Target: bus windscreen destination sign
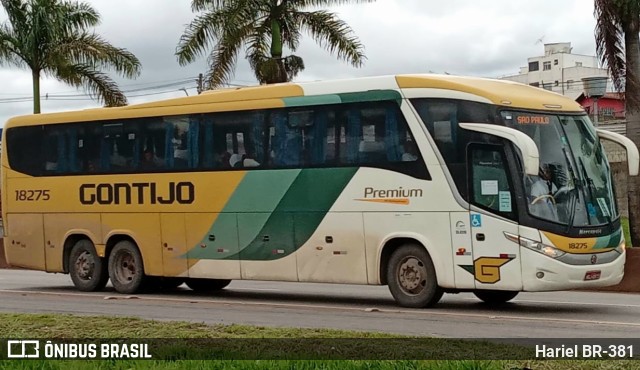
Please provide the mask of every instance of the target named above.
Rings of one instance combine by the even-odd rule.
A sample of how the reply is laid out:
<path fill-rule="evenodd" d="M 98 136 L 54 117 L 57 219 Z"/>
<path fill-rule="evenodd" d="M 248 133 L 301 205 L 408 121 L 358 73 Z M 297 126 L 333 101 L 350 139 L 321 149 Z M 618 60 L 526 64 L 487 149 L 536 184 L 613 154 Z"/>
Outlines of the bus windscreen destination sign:
<path fill-rule="evenodd" d="M 520 124 L 524 125 L 531 124 L 545 125 L 550 123 L 550 118 L 549 116 L 539 115 L 518 115 L 517 118 L 517 123 Z"/>

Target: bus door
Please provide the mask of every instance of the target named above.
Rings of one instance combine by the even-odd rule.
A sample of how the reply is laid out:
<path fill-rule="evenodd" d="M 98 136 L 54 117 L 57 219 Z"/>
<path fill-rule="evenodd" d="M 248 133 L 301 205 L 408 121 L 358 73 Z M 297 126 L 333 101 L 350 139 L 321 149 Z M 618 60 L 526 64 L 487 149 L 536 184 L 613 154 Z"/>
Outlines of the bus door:
<path fill-rule="evenodd" d="M 508 164 L 503 145 L 471 144 L 467 150 L 468 161 L 469 197 L 470 202 L 469 217 L 472 251 L 472 265 L 464 267 L 468 272 L 473 274 L 475 281 L 475 288 L 482 289 L 509 290 L 520 291 L 522 287 L 522 279 L 521 275 L 519 245 L 511 240 L 507 239 L 506 235 L 518 235 L 518 224 L 516 220 L 515 198 Z"/>

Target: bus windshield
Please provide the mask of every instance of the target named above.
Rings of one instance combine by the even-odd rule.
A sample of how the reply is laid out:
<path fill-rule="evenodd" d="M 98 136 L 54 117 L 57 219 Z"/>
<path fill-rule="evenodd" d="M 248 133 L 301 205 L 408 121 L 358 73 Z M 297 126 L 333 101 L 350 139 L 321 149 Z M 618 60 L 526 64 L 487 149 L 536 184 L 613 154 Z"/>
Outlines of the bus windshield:
<path fill-rule="evenodd" d="M 528 204 L 528 210 L 531 215 L 548 221 L 575 227 L 604 225 L 619 216 L 612 187 L 611 171 L 597 134 L 587 115 L 544 114 L 512 111 L 502 111 L 502 117 L 507 126 L 518 130 L 526 134 L 534 140 L 538 147 L 540 156 L 540 170 L 537 176 L 525 175 L 524 181 Z"/>

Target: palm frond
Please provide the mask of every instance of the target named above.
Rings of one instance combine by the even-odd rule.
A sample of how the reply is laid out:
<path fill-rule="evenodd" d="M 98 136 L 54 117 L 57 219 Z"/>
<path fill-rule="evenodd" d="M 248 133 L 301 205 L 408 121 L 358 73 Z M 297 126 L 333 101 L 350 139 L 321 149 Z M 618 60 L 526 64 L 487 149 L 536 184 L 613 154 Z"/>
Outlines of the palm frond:
<path fill-rule="evenodd" d="M 139 76 L 141 71 L 141 63 L 135 55 L 125 49 L 115 47 L 97 35 L 92 33 L 85 32 L 81 33 L 75 33 L 61 40 L 54 51 L 50 55 L 49 65 L 58 63 L 59 60 L 66 60 L 73 64 L 88 65 L 98 69 L 112 69 L 124 76 L 128 78 L 133 78 Z"/>
<path fill-rule="evenodd" d="M 306 29 L 317 42 L 331 53 L 335 53 L 339 59 L 346 60 L 354 66 L 358 67 L 362 66 L 366 58 L 364 54 L 363 46 L 353 34 L 351 28 L 334 14 L 326 11 L 315 11 L 311 12 L 296 12 L 292 15 L 295 21 L 300 25 L 300 29 Z"/>
<path fill-rule="evenodd" d="M 624 35 L 621 25 L 620 10 L 611 0 L 595 0 L 595 4 L 594 13 L 596 20 L 595 39 L 596 37 L 596 52 L 602 62 L 608 69 L 612 77 L 615 88 L 619 91 L 624 90 L 624 78 L 626 70 L 625 64 Z"/>
<path fill-rule="evenodd" d="M 196 12 L 209 10 L 210 11 L 219 9 L 227 5 L 234 0 L 228 1 L 230 0 L 192 0 L 191 7 L 192 11 Z"/>
<path fill-rule="evenodd" d="M 375 2 L 377 0 L 284 0 L 290 3 L 295 5 L 299 9 L 304 7 L 308 7 L 325 8 L 335 6 L 352 4 L 369 3 Z"/>
<path fill-rule="evenodd" d="M 0 27 L 0 65 L 12 65 L 21 68 L 25 67 L 27 61 L 18 47 L 18 43 L 17 36 L 11 27 L 6 24 L 2 24 Z"/>
<path fill-rule="evenodd" d="M 208 50 L 210 45 L 214 43 L 222 37 L 223 33 L 234 28 L 239 28 L 248 23 L 252 23 L 255 17 L 255 8 L 246 5 L 251 1 L 247 0 L 240 1 L 232 1 L 225 7 L 206 13 L 195 18 L 186 28 L 180 39 L 176 52 L 180 65 L 185 65 L 193 62 L 198 57 L 202 55 Z"/>
<path fill-rule="evenodd" d="M 28 19 L 29 9 L 26 2 L 24 2 L 21 0 L 0 0 L 0 3 L 5 10 L 7 14 L 10 23 L 13 25 L 14 29 L 27 26 L 28 24 Z"/>
<path fill-rule="evenodd" d="M 95 70 L 92 66 L 77 64 L 66 64 L 58 66 L 50 72 L 55 78 L 72 86 L 84 88 L 89 95 L 109 107 L 116 106 L 122 106 L 127 104 L 127 99 L 123 92 L 119 89 L 117 85 L 109 76 L 102 72 Z"/>
<path fill-rule="evenodd" d="M 100 14 L 92 7 L 86 3 L 65 1 L 60 3 L 60 12 L 63 16 L 68 30 L 85 30 L 90 27 L 94 27 L 100 24 Z"/>
<path fill-rule="evenodd" d="M 250 36 L 253 29 L 253 24 L 249 23 L 239 28 L 226 29 L 211 53 L 208 59 L 209 70 L 206 76 L 207 82 L 210 88 L 218 87 L 227 82 L 233 75 L 238 53 L 246 39 Z"/>
<path fill-rule="evenodd" d="M 197 17 L 187 26 L 183 34 L 180 38 L 176 51 L 176 55 L 178 59 L 179 64 L 183 66 L 193 62 L 199 56 L 205 53 L 209 48 L 210 44 L 214 42 L 220 35 L 226 20 L 224 11 L 217 11 L 212 13 L 208 13 Z"/>

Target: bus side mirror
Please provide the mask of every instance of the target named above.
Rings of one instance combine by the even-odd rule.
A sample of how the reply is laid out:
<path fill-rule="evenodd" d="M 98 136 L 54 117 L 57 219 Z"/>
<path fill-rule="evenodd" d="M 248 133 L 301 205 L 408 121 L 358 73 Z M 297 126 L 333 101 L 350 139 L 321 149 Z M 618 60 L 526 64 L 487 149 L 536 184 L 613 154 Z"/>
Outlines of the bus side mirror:
<path fill-rule="evenodd" d="M 504 138 L 513 143 L 522 153 L 524 165 L 524 171 L 526 175 L 538 176 L 539 172 L 539 151 L 534 141 L 527 135 L 517 130 L 507 127 L 489 124 L 473 123 L 459 123 L 458 125 L 463 129 L 487 134 Z"/>
<path fill-rule="evenodd" d="M 632 140 L 620 134 L 605 130 L 601 129 L 596 129 L 599 138 L 602 139 L 612 141 L 621 145 L 626 149 L 628 166 L 629 174 L 631 176 L 636 176 L 639 174 L 640 158 L 639 150 Z"/>

